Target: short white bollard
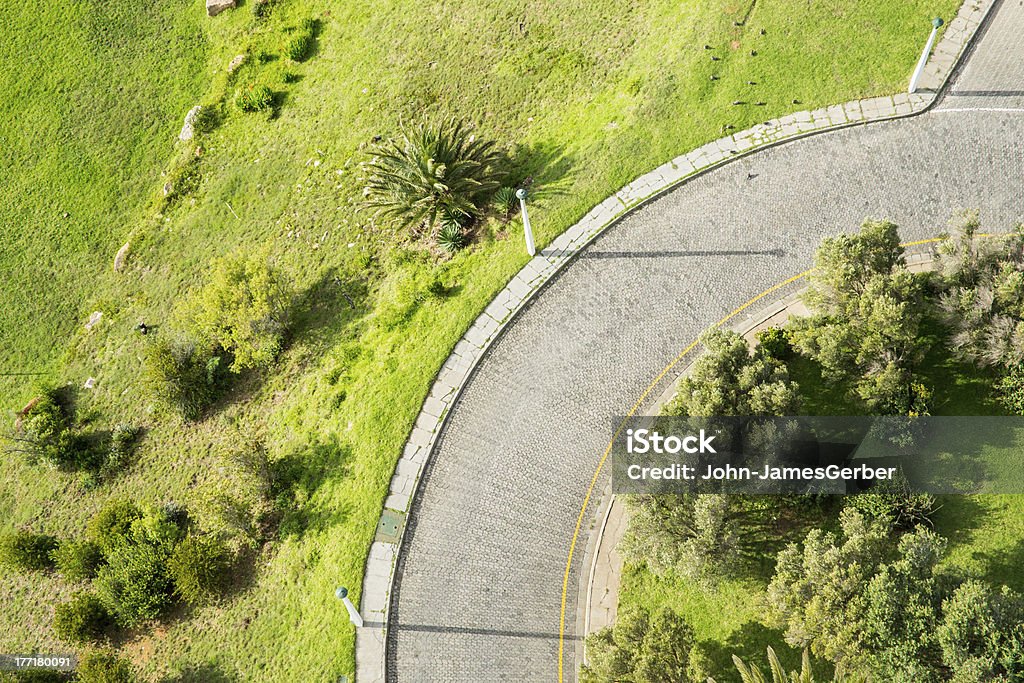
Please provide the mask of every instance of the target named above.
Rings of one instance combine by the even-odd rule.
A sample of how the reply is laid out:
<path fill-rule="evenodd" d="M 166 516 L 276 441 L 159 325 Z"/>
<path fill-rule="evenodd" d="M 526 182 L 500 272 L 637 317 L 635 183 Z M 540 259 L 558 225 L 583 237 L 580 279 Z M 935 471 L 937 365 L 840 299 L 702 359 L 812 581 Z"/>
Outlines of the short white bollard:
<path fill-rule="evenodd" d="M 360 629 L 364 624 L 363 619 L 354 605 L 348 597 L 348 590 L 344 587 L 340 587 L 336 589 L 336 597 L 342 600 L 348 612 L 351 623 Z"/>
<path fill-rule="evenodd" d="M 944 23 L 942 19 L 937 17 L 932 22 L 933 27 L 930 35 L 923 52 L 912 76 L 909 87 L 909 93 L 912 94 L 916 92 L 919 79 L 922 74 L 933 46 L 938 30 Z"/>
<path fill-rule="evenodd" d="M 535 255 L 536 251 L 532 230 L 525 201 L 527 194 L 526 190 L 521 188 L 516 193 L 516 197 L 519 199 L 524 227 L 524 231 L 526 246 L 528 253 L 531 257 Z"/>

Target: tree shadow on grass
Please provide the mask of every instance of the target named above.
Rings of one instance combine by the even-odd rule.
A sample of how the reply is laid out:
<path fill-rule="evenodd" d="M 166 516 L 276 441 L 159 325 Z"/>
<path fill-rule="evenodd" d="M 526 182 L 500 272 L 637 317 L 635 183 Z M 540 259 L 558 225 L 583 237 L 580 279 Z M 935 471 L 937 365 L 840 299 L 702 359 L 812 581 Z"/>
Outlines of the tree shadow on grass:
<path fill-rule="evenodd" d="M 341 524 L 349 516 L 350 506 L 326 499 L 324 488 L 325 483 L 350 476 L 351 450 L 334 436 L 327 440 L 314 442 L 294 451 L 275 462 L 275 497 L 282 512 L 277 532 L 280 539 L 296 538 L 309 531 L 319 531 Z"/>
<path fill-rule="evenodd" d="M 987 578 L 996 586 L 1005 585 L 1018 592 L 1024 592 L 1024 575 L 1020 569 L 1024 564 L 1024 539 L 1020 539 L 1012 547 L 981 555 L 987 566 Z"/>
<path fill-rule="evenodd" d="M 758 622 L 748 621 L 738 629 L 732 632 L 724 642 L 714 641 L 702 641 L 701 646 L 712 662 L 714 669 L 712 673 L 716 680 L 734 680 L 738 675 L 732 659 L 734 655 L 739 657 L 747 664 L 756 666 L 764 672 L 767 668 L 767 648 L 772 646 L 782 663 L 788 670 L 799 669 L 802 653 L 786 644 L 782 631 L 770 628 Z M 821 669 L 825 671 L 823 667 L 817 666 L 815 670 Z"/>
<path fill-rule="evenodd" d="M 370 310 L 367 304 L 367 282 L 343 277 L 336 268 L 325 270 L 316 281 L 296 295 L 293 305 L 293 323 L 287 344 L 302 344 L 302 361 L 307 362 L 318 357 L 337 344 L 339 338 L 345 336 L 346 328 L 353 322 L 367 314 Z"/>
<path fill-rule="evenodd" d="M 508 163 L 509 170 L 508 185 L 516 187 L 527 186 L 532 200 L 540 202 L 567 194 L 572 180 L 571 174 L 575 159 L 566 152 L 565 148 L 551 143 L 541 142 L 518 146 L 510 155 Z"/>

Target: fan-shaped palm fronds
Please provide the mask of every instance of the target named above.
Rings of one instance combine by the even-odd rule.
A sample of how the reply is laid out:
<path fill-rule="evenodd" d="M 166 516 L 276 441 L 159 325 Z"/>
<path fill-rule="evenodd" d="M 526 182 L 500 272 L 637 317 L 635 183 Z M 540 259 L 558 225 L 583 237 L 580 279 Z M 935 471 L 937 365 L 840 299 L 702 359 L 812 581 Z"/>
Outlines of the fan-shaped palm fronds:
<path fill-rule="evenodd" d="M 439 125 L 420 124 L 404 129 L 397 139 L 387 139 L 376 146 L 373 157 L 364 167 L 367 173 L 365 192 L 366 204 L 377 209 L 380 214 L 396 219 L 406 227 L 416 230 L 423 228 L 432 231 L 440 218 L 446 216 L 476 217 L 491 195 L 502 185 L 504 156 L 496 147 L 494 142 L 478 139 L 464 123 L 453 120 Z"/>

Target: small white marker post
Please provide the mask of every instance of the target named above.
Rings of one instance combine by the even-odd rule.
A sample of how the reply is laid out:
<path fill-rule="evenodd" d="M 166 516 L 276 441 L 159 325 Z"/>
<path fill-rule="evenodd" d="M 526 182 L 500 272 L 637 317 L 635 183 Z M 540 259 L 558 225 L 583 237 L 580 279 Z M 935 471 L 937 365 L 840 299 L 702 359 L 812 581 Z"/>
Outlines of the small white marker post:
<path fill-rule="evenodd" d="M 360 629 L 364 624 L 363 619 L 354 605 L 348 597 L 348 589 L 345 587 L 340 587 L 336 589 L 335 594 L 337 598 L 342 600 L 348 612 L 351 623 Z"/>
<path fill-rule="evenodd" d="M 916 92 L 919 79 L 922 74 L 933 46 L 938 30 L 944 23 L 941 18 L 937 17 L 931 21 L 933 27 L 923 52 L 912 76 L 909 86 L 909 93 L 912 94 Z"/>
<path fill-rule="evenodd" d="M 534 239 L 525 200 L 527 195 L 526 189 L 522 188 L 516 191 L 516 196 L 520 202 L 521 211 L 524 227 L 524 232 L 527 251 L 530 256 L 534 256 L 536 252 Z"/>

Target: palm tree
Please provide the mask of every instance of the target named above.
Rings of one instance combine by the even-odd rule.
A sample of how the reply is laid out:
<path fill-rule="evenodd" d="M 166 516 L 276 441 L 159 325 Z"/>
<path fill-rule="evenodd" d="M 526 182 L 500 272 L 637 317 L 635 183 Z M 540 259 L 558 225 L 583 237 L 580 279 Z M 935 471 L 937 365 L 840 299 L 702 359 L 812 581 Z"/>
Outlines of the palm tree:
<path fill-rule="evenodd" d="M 464 225 L 479 215 L 486 202 L 500 186 L 504 176 L 504 156 L 496 147 L 494 142 L 478 139 L 466 124 L 453 120 L 437 125 L 422 123 L 404 129 L 397 139 L 388 139 L 378 143 L 373 152 L 373 158 L 364 165 L 367 175 L 364 193 L 367 205 L 376 208 L 380 214 L 396 219 L 411 230 L 432 232 L 438 223 Z"/>

